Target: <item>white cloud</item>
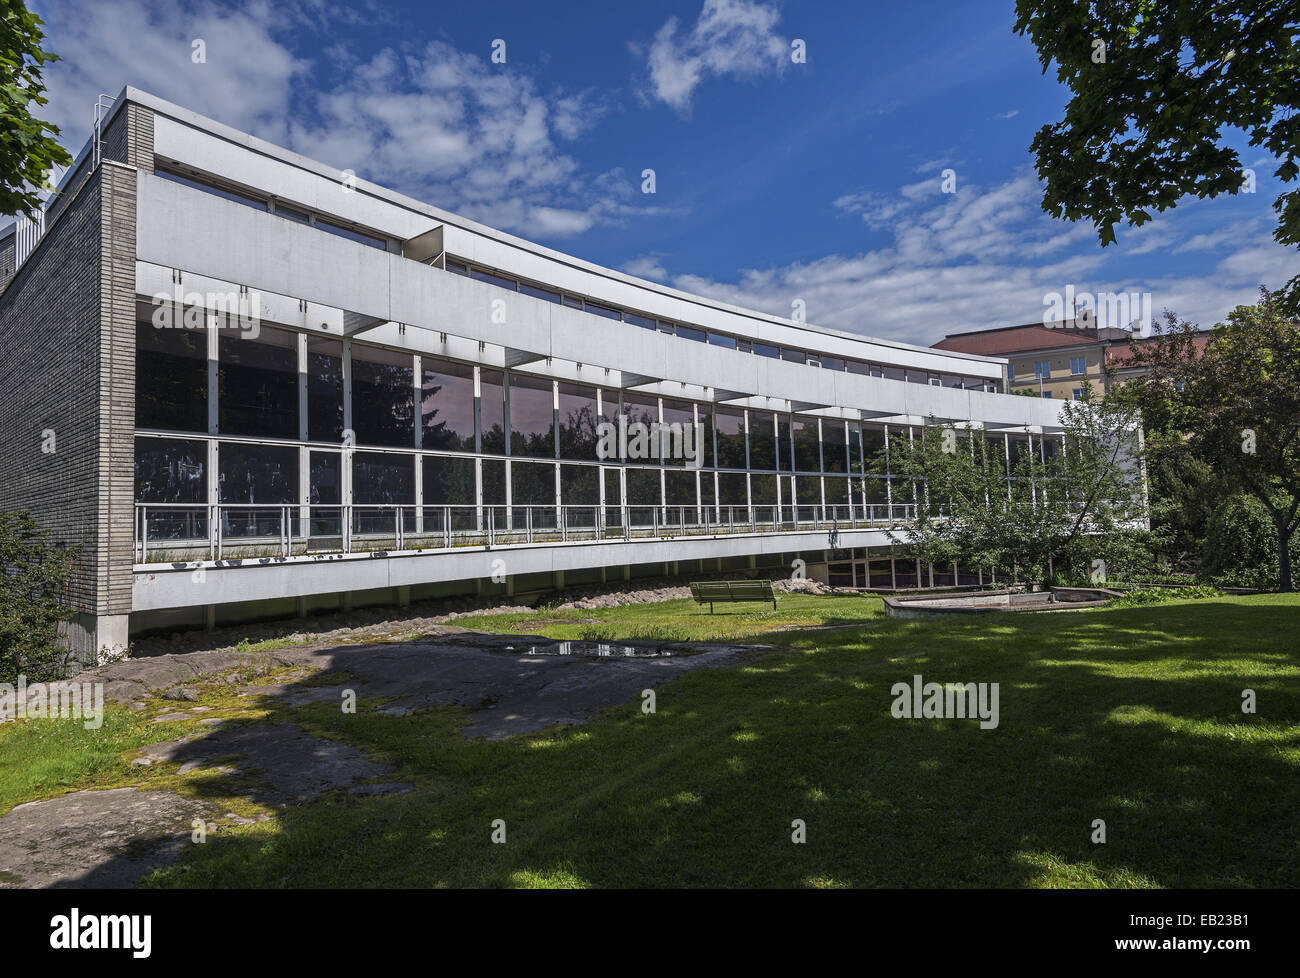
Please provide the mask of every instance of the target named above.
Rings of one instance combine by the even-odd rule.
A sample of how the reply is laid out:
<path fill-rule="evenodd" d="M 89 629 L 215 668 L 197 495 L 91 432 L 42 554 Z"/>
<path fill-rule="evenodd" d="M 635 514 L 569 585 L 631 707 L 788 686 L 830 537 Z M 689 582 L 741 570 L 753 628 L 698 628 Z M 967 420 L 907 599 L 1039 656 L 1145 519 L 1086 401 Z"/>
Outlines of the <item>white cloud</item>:
<path fill-rule="evenodd" d="M 623 265 L 622 270 L 633 276 L 655 281 L 665 281 L 670 277 L 657 255 L 645 255 L 636 257 Z"/>
<path fill-rule="evenodd" d="M 637 214 L 661 213 L 663 209 L 645 205 L 621 170 L 588 176 L 562 146 L 588 134 L 610 109 L 590 92 L 543 91 L 532 77 L 441 42 L 385 48 L 362 61 L 338 43 L 312 47 L 303 42 L 356 18 L 365 5 L 329 6 L 319 0 L 253 1 L 222 7 L 204 2 L 187 8 L 145 0 L 85 5 L 67 0 L 51 0 L 44 11 L 50 46 L 63 57 L 46 72 L 52 98 L 46 115 L 64 129 L 63 143 L 75 153 L 89 136 L 91 109 L 99 92 L 115 94 L 127 83 L 309 156 L 492 225 L 539 238 L 572 235 Z M 193 63 L 191 55 L 196 38 L 205 41 L 206 63 Z M 290 40 L 313 55 L 300 58 L 287 46 Z M 323 89 L 310 86 L 313 76 L 329 79 Z"/>
<path fill-rule="evenodd" d="M 709 76 L 756 77 L 765 74 L 779 74 L 789 62 L 790 42 L 773 31 L 781 15 L 775 6 L 744 0 L 706 0 L 694 26 L 688 31 L 682 31 L 676 16 L 667 20 L 656 33 L 647 55 L 649 98 L 661 100 L 682 114 L 689 111 L 694 91 Z"/>
<path fill-rule="evenodd" d="M 1019 115 L 1020 110 L 1016 109 L 1012 109 L 1001 113 L 995 114 L 992 119 L 999 120 L 1008 120 Z"/>
<path fill-rule="evenodd" d="M 887 195 L 873 192 L 845 195 L 833 203 L 844 212 L 890 217 L 879 225 L 893 233 L 889 245 L 852 255 L 834 254 L 814 261 L 742 271 L 733 282 L 685 274 L 671 278 L 675 287 L 788 317 L 793 299 L 804 299 L 809 322 L 846 331 L 928 345 L 953 332 L 1039 321 L 1046 310 L 1045 297 L 1072 284 L 1077 292 L 1151 292 L 1154 314 L 1171 307 L 1183 317 L 1207 326 L 1221 320 L 1237 304 L 1254 302 L 1261 282 L 1275 287 L 1294 274 L 1295 253 L 1272 242 L 1262 229 L 1252 237 L 1244 229 L 1230 236 L 1235 250 L 1202 271 L 1160 275 L 1144 274 L 1133 258 L 1187 237 L 1171 213 L 1122 236 L 1117 246 L 1101 250 L 1091 225 L 1057 222 L 1040 211 L 1041 187 L 1027 171 L 987 190 L 968 183 L 955 195 Z"/>
<path fill-rule="evenodd" d="M 137 0 L 90 4 L 65 0 L 50 0 L 39 7 L 46 24 L 47 46 L 62 58 L 46 71 L 50 99 L 46 114 L 62 131 L 62 142 L 75 154 L 90 136 L 93 105 L 100 93 L 116 96 L 128 83 L 247 131 L 254 131 L 268 139 L 283 140 L 293 81 L 307 66 L 272 36 L 273 29 L 290 15 L 283 9 L 258 0 L 233 8 L 206 2 L 188 6 L 143 3 Z M 203 41 L 206 63 L 193 62 L 194 41 Z"/>

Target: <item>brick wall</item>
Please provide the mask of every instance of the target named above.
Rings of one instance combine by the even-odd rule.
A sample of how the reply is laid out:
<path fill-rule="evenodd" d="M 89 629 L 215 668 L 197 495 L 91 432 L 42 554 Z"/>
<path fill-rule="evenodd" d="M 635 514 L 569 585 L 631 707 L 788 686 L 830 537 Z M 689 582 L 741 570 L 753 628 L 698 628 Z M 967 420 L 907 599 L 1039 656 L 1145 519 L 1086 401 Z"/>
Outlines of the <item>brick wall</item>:
<path fill-rule="evenodd" d="M 0 232 L 0 291 L 2 291 L 11 277 L 14 270 L 16 257 L 16 237 L 12 225 L 4 232 Z"/>
<path fill-rule="evenodd" d="M 134 290 L 136 174 L 131 169 L 107 162 L 62 202 L 61 212 L 27 262 L 0 296 L 0 510 L 29 510 L 60 544 L 81 546 L 82 553 L 69 601 L 76 610 L 95 615 L 124 614 L 130 611 L 134 389 Z"/>
<path fill-rule="evenodd" d="M 50 531 L 56 543 L 83 546 L 79 573 L 70 595 L 73 608 L 91 613 L 97 611 L 98 512 L 95 502 L 98 482 L 100 323 L 100 183 L 98 173 L 86 182 L 0 297 L 0 511 L 28 510 Z"/>

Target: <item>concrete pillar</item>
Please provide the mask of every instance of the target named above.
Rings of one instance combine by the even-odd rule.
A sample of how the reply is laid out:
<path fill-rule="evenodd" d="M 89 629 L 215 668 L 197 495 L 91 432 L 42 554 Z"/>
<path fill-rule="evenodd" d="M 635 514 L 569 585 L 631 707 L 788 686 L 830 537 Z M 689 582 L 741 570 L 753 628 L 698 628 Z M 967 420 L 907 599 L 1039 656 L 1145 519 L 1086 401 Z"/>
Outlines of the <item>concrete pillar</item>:
<path fill-rule="evenodd" d="M 205 630 L 211 631 L 215 629 L 216 625 L 216 605 L 210 604 L 205 607 Z M 304 599 L 299 599 L 300 609 Z M 302 614 L 301 609 L 299 614 Z"/>
<path fill-rule="evenodd" d="M 90 668 L 123 654 L 129 646 L 129 614 L 106 615 L 78 614 L 67 623 L 65 633 L 73 654 L 70 659 L 84 668 Z"/>
<path fill-rule="evenodd" d="M 400 608 L 407 608 L 410 604 L 410 585 L 397 587 L 397 603 Z"/>

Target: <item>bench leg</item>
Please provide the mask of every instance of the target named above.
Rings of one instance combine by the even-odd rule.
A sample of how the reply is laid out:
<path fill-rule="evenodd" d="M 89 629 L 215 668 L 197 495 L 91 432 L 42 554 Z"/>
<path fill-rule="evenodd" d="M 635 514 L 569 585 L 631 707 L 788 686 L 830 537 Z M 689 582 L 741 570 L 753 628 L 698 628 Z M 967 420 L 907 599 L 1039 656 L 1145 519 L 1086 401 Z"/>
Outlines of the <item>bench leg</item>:
<path fill-rule="evenodd" d="M 710 602 L 710 614 L 712 615 L 714 612 L 713 602 Z"/>

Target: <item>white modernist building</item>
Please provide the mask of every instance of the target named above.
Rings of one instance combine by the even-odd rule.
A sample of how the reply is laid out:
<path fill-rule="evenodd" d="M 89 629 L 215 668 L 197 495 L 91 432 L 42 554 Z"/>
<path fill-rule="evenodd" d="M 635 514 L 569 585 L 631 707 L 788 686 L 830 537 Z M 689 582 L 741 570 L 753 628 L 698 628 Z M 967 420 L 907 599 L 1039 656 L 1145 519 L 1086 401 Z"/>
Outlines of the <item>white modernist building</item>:
<path fill-rule="evenodd" d="M 365 603 L 395 603 L 453 593 L 513 593 L 652 574 L 702 575 L 803 562 L 810 575 L 862 587 L 934 586 L 979 580 L 976 569 L 922 566 L 890 543 L 888 529 L 909 518 L 913 489 L 889 471 L 890 446 L 934 419 L 975 424 L 1005 453 L 1054 450 L 1062 404 L 1005 394 L 1005 361 L 867 338 L 741 309 L 595 265 L 449 214 L 129 88 L 102 106 L 96 130 L 0 295 L 0 339 L 19 356 L 48 356 L 25 377 L 29 385 L 75 387 L 89 433 L 51 455 L 29 450 L 41 431 L 60 428 L 45 399 L 5 393 L 3 437 L 22 441 L 0 457 L 0 509 L 30 508 L 70 544 L 83 546 L 79 630 L 88 648 L 121 643 L 129 632 Z M 675 451 L 603 434 L 636 423 L 667 425 Z M 67 304 L 45 320 L 30 313 L 59 281 Z M 62 343 L 94 360 L 65 363 L 51 352 Z"/>

